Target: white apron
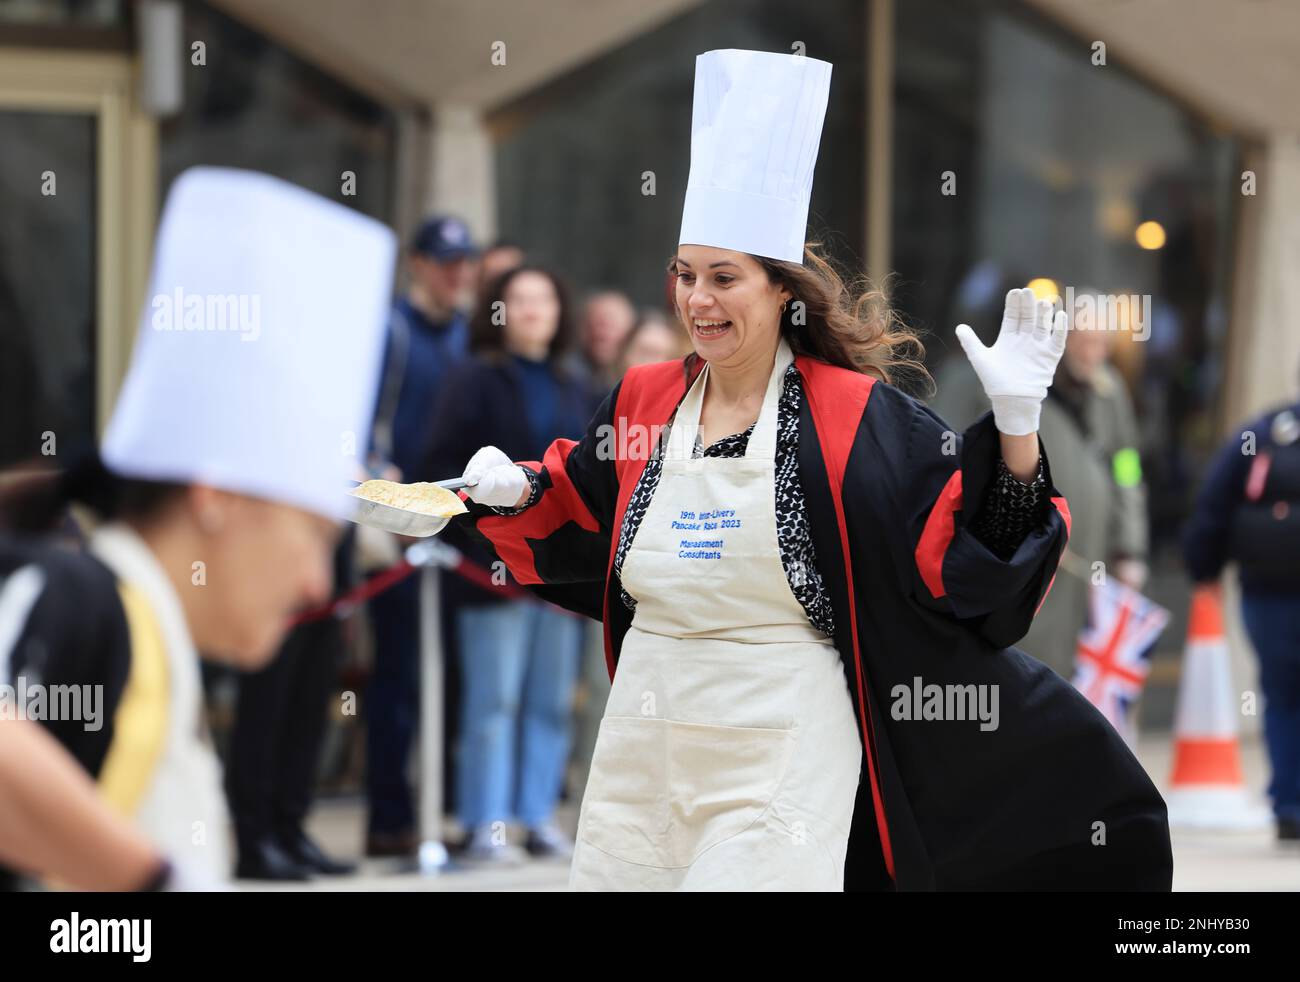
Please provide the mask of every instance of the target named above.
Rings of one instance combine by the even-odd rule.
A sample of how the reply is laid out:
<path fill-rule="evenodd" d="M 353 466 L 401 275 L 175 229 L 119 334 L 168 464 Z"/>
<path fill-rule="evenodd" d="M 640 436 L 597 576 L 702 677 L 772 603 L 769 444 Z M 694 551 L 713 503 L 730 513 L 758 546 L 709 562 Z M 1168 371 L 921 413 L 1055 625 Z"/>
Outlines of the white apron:
<path fill-rule="evenodd" d="M 598 738 L 580 815 L 569 888 L 583 890 L 843 890 L 843 870 L 861 763 L 861 746 L 840 657 L 830 638 L 814 628 L 789 586 L 779 555 L 775 509 L 774 465 L 779 395 L 792 352 L 782 339 L 756 425 L 743 458 L 691 458 L 709 371 L 707 363 L 679 408 L 666 447 L 660 482 L 622 565 L 622 582 L 638 605 L 625 639 Z"/>

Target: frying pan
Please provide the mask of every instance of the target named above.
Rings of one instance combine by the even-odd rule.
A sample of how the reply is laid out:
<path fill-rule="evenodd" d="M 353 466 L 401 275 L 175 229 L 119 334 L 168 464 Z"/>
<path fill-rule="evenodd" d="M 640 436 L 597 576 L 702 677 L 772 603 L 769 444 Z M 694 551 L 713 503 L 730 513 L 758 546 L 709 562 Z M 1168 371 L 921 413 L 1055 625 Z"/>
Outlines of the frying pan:
<path fill-rule="evenodd" d="M 437 535 L 447 524 L 452 516 L 438 516 L 373 501 L 349 494 L 349 498 L 355 503 L 355 510 L 350 517 L 355 523 L 411 537 L 427 537 Z M 461 477 L 432 483 L 440 487 L 453 491 L 469 486 Z"/>

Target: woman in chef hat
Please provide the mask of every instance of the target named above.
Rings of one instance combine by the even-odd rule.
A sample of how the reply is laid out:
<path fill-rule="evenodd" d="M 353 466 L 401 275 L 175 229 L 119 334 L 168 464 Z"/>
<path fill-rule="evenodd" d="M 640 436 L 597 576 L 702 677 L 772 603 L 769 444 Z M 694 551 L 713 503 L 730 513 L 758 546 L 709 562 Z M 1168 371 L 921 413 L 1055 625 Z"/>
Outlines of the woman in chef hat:
<path fill-rule="evenodd" d="M 219 771 L 201 715 L 200 655 L 247 669 L 259 668 L 273 656 L 295 612 L 330 595 L 333 551 L 348 497 L 344 492 L 370 427 L 395 248 L 392 232 L 379 223 L 279 180 L 250 172 L 203 168 L 184 173 L 171 189 L 161 223 L 147 304 L 128 376 L 103 440 L 99 462 L 73 469 L 62 489 L 90 503 L 107 520 L 91 536 L 88 556 L 6 542 L 0 554 L 0 683 L 25 677 L 49 685 L 102 685 L 105 700 L 97 726 L 78 720 L 51 720 L 47 727 L 96 779 L 100 793 L 191 876 L 218 880 L 229 875 L 227 818 Z"/>
<path fill-rule="evenodd" d="M 518 579 L 552 601 L 603 620 L 612 686 L 582 806 L 570 885 L 580 889 L 756 889 L 1169 888 L 1172 868 L 1164 803 L 1133 756 L 1095 710 L 1051 671 L 1014 649 L 1048 590 L 1068 535 L 1069 515 L 1037 437 L 1039 408 L 1064 345 L 1065 317 L 1023 289 L 1009 292 L 999 338 L 986 349 L 963 324 L 957 334 L 994 407 L 961 436 L 891 383 L 918 350 L 871 295 L 853 295 L 805 240 L 809 195 L 832 67 L 813 58 L 723 49 L 697 58 L 690 176 L 673 272 L 677 310 L 695 350 L 683 359 L 633 368 L 608 396 L 582 441 L 556 440 L 541 461 L 515 463 L 486 446 L 466 466 L 471 523 Z"/>

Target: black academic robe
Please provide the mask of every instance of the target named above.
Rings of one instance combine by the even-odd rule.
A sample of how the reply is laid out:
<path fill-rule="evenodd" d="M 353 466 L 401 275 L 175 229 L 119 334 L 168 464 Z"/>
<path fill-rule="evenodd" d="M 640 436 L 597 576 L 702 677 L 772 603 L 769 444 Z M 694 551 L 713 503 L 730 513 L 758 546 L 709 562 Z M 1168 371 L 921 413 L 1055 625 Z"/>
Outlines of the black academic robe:
<path fill-rule="evenodd" d="M 797 354 L 805 392 L 799 424 L 800 473 L 818 565 L 835 611 L 835 636 L 863 744 L 863 765 L 846 861 L 846 889 L 1170 889 L 1172 864 L 1165 804 L 1142 767 L 1109 723 L 1066 681 L 1012 645 L 1025 634 L 1050 585 L 1068 536 L 1068 505 L 1053 487 L 1053 506 L 1008 561 L 1000 560 L 968 532 L 974 517 L 962 503 L 978 504 L 995 475 L 1001 445 L 990 413 L 958 435 L 930 410 L 891 385 Z M 519 515 L 505 517 L 472 502 L 462 521 L 505 562 L 518 581 L 549 601 L 604 621 L 608 667 L 612 678 L 631 615 L 621 602 L 613 557 L 626 505 L 651 449 L 703 363 L 693 354 L 681 360 L 633 368 L 602 404 L 582 441 L 556 440 L 540 462 L 520 462 L 538 473 L 543 491 L 537 503 Z M 974 719 L 951 702 L 937 719 L 934 692 L 997 699 L 997 718 Z"/>

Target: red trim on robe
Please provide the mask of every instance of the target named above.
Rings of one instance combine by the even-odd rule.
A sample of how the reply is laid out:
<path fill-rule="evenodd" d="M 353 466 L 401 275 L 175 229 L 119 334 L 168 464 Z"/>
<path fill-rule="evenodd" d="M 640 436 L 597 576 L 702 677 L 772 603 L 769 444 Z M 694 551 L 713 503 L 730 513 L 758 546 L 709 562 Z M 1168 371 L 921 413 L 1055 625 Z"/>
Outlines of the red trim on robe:
<path fill-rule="evenodd" d="M 861 658 L 854 582 L 846 518 L 842 498 L 843 480 L 848 459 L 875 380 L 866 375 L 823 363 L 801 355 L 796 357 L 796 366 L 806 380 L 805 390 L 825 463 L 840 534 L 848 599 L 857 691 L 857 705 L 882 855 L 891 880 L 896 880 L 892 846 L 877 769 L 878 763 L 874 749 L 874 733 Z M 835 407 L 827 412 L 824 407 Z"/>
<path fill-rule="evenodd" d="M 566 476 L 565 463 L 577 441 L 557 438 L 548 448 L 541 463 L 529 461 L 519 463 L 535 471 L 545 468 L 551 477 L 552 486 L 528 512 L 528 523 L 519 522 L 509 516 L 488 516 L 478 519 L 478 529 L 492 541 L 500 557 L 520 584 L 539 584 L 543 582 L 536 570 L 533 551 L 527 542 L 531 539 L 543 539 L 572 520 L 586 531 L 599 532 L 599 524 Z"/>
<path fill-rule="evenodd" d="M 915 561 L 923 581 L 936 600 L 947 594 L 942 581 L 942 567 L 944 558 L 955 531 L 954 513 L 962 508 L 961 471 L 953 473 L 939 495 L 926 523 L 915 552 Z M 1050 500 L 1064 520 L 1068 536 L 1070 531 L 1071 517 L 1066 499 L 1061 496 L 1055 496 Z M 1041 607 L 1051 589 L 1055 578 L 1054 574 L 1035 612 Z"/>
<path fill-rule="evenodd" d="M 955 532 L 954 513 L 962 508 L 962 472 L 956 469 L 950 477 L 938 496 L 926 522 L 915 551 L 915 561 L 923 581 L 935 600 L 943 597 L 947 594 L 942 581 L 942 568 L 945 555 Z"/>
<path fill-rule="evenodd" d="M 1071 531 L 1071 515 L 1067 500 L 1064 496 L 1053 496 L 1051 500 L 1056 509 L 1063 519 L 1067 532 L 1067 541 Z"/>

